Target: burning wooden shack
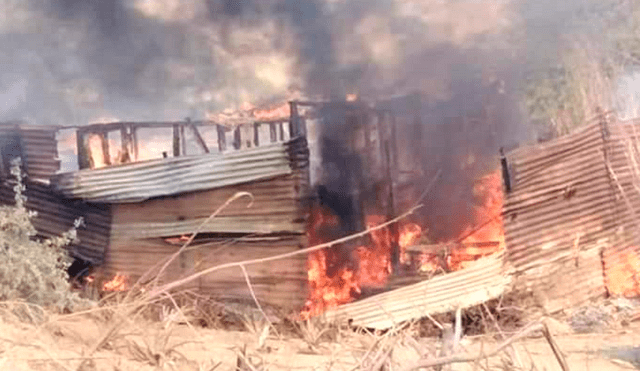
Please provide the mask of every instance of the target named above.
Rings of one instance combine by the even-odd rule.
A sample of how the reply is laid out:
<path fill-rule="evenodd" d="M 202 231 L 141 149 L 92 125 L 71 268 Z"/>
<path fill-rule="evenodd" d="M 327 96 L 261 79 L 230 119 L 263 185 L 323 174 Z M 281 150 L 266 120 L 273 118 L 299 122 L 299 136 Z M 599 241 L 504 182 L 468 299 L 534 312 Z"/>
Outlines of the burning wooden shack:
<path fill-rule="evenodd" d="M 123 275 L 132 280 L 158 269 L 164 260 L 179 249 L 185 238 L 199 228 L 200 234 L 193 244 L 171 265 L 162 280 L 172 280 L 216 264 L 294 251 L 306 246 L 304 207 L 308 183 L 308 152 L 305 137 L 296 134 L 297 126 L 287 121 L 251 125 L 252 137 L 242 137 L 244 127 L 229 128 L 213 125 L 217 148 L 210 148 L 198 130 L 203 124 L 188 121 L 171 123 L 114 123 L 89 125 L 76 129 L 78 171 L 57 174 L 59 164 L 55 134 L 60 128 L 46 128 L 23 125 L 6 125 L 0 133 L 5 170 L 11 157 L 23 157 L 28 200 L 27 207 L 39 213 L 33 222 L 41 236 L 57 235 L 70 228 L 78 217 L 84 218 L 84 226 L 79 229 L 79 241 L 69 249 L 74 257 L 99 269 L 103 276 Z M 282 306 L 298 305 L 305 300 L 306 273 L 304 256 L 248 268 L 256 294 L 263 303 Z M 242 272 L 229 271 L 217 277 L 207 275 L 189 286 L 226 299 L 251 298 Z M 169 148 L 156 148 L 156 153 L 143 153 L 145 140 L 155 140 L 152 134 L 165 130 L 170 134 Z M 201 223 L 236 192 L 249 192 L 253 197 L 249 208 L 247 200 L 237 200 L 208 223 Z M 12 204 L 11 186 L 3 186 L 2 194 L 4 203 Z M 3 171 L 3 178 L 8 179 L 8 171 Z"/>
<path fill-rule="evenodd" d="M 483 171 L 472 171 L 470 152 L 460 156 L 434 156 L 425 146 L 443 149 L 442 153 L 453 147 L 466 148 L 455 133 L 462 131 L 469 135 L 464 143 L 471 143 L 487 130 L 465 120 L 440 126 L 423 125 L 420 97 L 409 96 L 371 104 L 360 102 L 292 102 L 279 118 L 243 119 L 231 126 L 209 121 L 185 121 L 160 123 L 118 122 L 73 128 L 77 170 L 60 172 L 55 134 L 62 128 L 39 128 L 22 125 L 6 126 L 6 141 L 12 156 L 24 158 L 30 209 L 40 212 L 34 223 L 42 235 L 56 235 L 68 229 L 79 216 L 86 219 L 77 243 L 69 249 L 75 257 L 97 268 L 107 278 L 122 274 L 132 281 L 161 267 L 161 262 L 179 249 L 187 237 L 201 226 L 197 239 L 171 265 L 162 280 L 173 280 L 218 264 L 288 253 L 372 227 L 397 217 L 413 205 L 426 201 L 429 208 L 419 215 L 381 229 L 369 235 L 310 254 L 246 267 L 260 303 L 302 309 L 303 316 L 326 315 L 352 319 L 355 324 L 382 328 L 404 320 L 477 304 L 501 294 L 510 282 L 503 263 L 502 186 L 495 158 Z M 252 300 L 242 271 L 229 269 L 194 280 L 187 287 L 226 300 Z M 436 201 L 454 191 L 458 178 L 447 175 L 456 172 L 469 176 L 461 181 L 475 202 L 473 206 L 448 212 L 453 215 L 466 213 L 450 231 L 442 228 L 446 223 Z M 253 203 L 238 199 L 208 223 L 202 222 L 237 191 L 253 194 Z M 6 188 L 3 201 L 11 203 L 10 188 Z M 436 183 L 437 194 L 431 194 Z"/>

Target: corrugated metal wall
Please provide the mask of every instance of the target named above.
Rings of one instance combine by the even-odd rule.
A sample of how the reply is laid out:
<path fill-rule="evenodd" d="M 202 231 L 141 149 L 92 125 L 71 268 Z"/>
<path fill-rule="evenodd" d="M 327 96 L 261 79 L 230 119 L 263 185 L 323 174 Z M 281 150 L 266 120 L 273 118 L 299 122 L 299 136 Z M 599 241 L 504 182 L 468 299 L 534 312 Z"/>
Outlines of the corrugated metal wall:
<path fill-rule="evenodd" d="M 605 135 L 601 123 L 594 123 L 571 135 L 531 147 L 515 150 L 508 155 L 511 173 L 512 192 L 505 199 L 504 212 L 507 258 L 515 269 L 516 287 L 531 289 L 543 307 L 552 312 L 578 304 L 590 298 L 601 296 L 605 294 L 601 255 L 605 247 L 609 245 L 615 223 L 613 209 L 614 197 L 606 165 L 604 151 Z"/>
<path fill-rule="evenodd" d="M 49 182 L 50 177 L 54 175 L 60 168 L 60 163 L 58 156 L 56 136 L 57 128 L 14 124 L 5 124 L 0 126 L 0 137 L 5 138 L 9 138 L 16 135 L 19 138 L 18 143 L 20 148 L 15 148 L 16 152 L 19 152 L 21 157 L 27 174 L 31 180 L 43 182 Z"/>
<path fill-rule="evenodd" d="M 614 122 L 604 117 L 572 134 L 541 144 L 515 150 L 507 155 L 510 168 L 512 191 L 505 199 L 504 215 L 508 262 L 515 268 L 516 288 L 531 290 L 544 308 L 551 312 L 577 305 L 591 298 L 604 296 L 607 292 L 606 268 L 628 258 L 629 249 L 639 252 L 640 176 L 638 142 L 640 130 L 635 122 Z M 635 147 L 635 159 L 632 153 Z"/>
<path fill-rule="evenodd" d="M 192 234 L 206 218 L 237 192 L 250 192 L 253 196 L 253 204 L 248 208 L 249 200 L 245 198 L 234 201 L 215 218 L 204 226 L 200 233 L 206 233 L 206 241 L 198 241 L 169 266 L 163 281 L 170 281 L 219 264 L 269 256 L 298 250 L 306 246 L 306 198 L 308 194 L 308 150 L 305 138 L 298 138 L 284 144 L 288 173 L 268 180 L 245 182 L 218 188 L 151 199 L 143 202 L 113 204 L 113 220 L 111 237 L 104 270 L 107 275 L 124 274 L 137 278 L 158 268 L 162 262 L 178 250 L 182 244 L 178 236 Z M 306 256 L 302 255 L 280 261 L 247 267 L 256 294 L 261 303 L 276 305 L 284 307 L 301 307 L 306 297 Z M 185 287 L 199 289 L 204 293 L 226 299 L 252 300 L 245 279 L 240 270 L 227 270 L 203 277 Z M 261 155 L 256 151 L 254 160 L 258 161 Z"/>
<path fill-rule="evenodd" d="M 110 225 L 111 220 L 110 205 L 97 205 L 85 203 L 79 200 L 70 200 L 55 194 L 49 185 L 31 181 L 27 181 L 25 194 L 27 198 L 26 206 L 28 210 L 38 212 L 32 221 L 37 231 L 39 236 L 46 238 L 56 237 L 71 229 L 75 220 L 81 217 L 84 219 L 84 225 L 77 230 L 78 242 L 69 246 L 69 250 L 72 255 L 98 265 L 103 263 L 104 253 L 109 243 Z M 4 183 L 0 187 L 0 203 L 7 205 L 15 205 L 13 188 Z"/>
<path fill-rule="evenodd" d="M 640 291 L 640 257 L 640 133 L 639 120 L 634 121 L 614 122 L 606 126 L 607 142 L 605 150 L 608 169 L 615 195 L 616 204 L 612 211 L 615 215 L 616 225 L 615 234 L 611 244 L 604 252 L 603 257 L 606 283 L 611 295 L 637 295 Z"/>
<path fill-rule="evenodd" d="M 26 208 L 37 213 L 32 222 L 40 237 L 47 238 L 58 236 L 67 231 L 73 226 L 76 219 L 82 217 L 86 223 L 77 232 L 78 242 L 69 246 L 70 254 L 96 264 L 103 263 L 105 249 L 109 245 L 110 224 L 111 218 L 109 205 L 95 205 L 76 200 L 70 200 L 56 194 L 48 184 L 50 178 L 59 170 L 60 164 L 58 158 L 56 134 L 58 128 L 13 124 L 0 125 L 0 141 L 2 148 L 3 179 L 0 185 L 0 203 L 7 205 L 15 205 L 13 188 L 4 180 L 12 178 L 8 173 L 8 167 L 11 157 L 21 157 L 27 178 L 24 182 L 26 187 L 25 195 L 27 199 Z"/>

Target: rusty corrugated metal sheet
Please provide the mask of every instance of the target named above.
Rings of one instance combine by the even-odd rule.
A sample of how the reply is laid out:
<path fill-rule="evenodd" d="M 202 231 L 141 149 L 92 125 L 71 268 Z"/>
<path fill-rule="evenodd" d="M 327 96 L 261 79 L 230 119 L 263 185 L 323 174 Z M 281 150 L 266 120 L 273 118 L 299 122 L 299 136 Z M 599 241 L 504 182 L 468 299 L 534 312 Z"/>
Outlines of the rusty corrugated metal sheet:
<path fill-rule="evenodd" d="M 207 243 L 192 246 L 170 266 L 164 280 L 173 280 L 203 269 L 228 262 L 237 261 L 295 251 L 305 246 L 306 200 L 308 196 L 308 150 L 305 138 L 297 138 L 280 147 L 284 152 L 287 173 L 266 179 L 227 185 L 223 187 L 179 194 L 169 197 L 160 197 L 136 203 L 118 203 L 113 205 L 113 225 L 109 248 L 106 255 L 105 274 L 125 274 L 135 278 L 157 269 L 161 262 L 180 248 L 180 240 L 172 242 L 166 238 L 192 234 L 201 222 L 238 191 L 248 192 L 253 195 L 253 204 L 249 208 L 247 199 L 236 200 L 200 231 L 206 233 Z M 306 256 L 302 255 L 276 262 L 247 267 L 256 294 L 262 303 L 298 309 L 302 306 L 306 297 Z M 204 277 L 186 286 L 191 289 L 199 289 L 202 293 L 224 299 L 252 301 L 244 277 L 239 270 L 230 270 Z"/>
<path fill-rule="evenodd" d="M 159 198 L 135 204 L 114 204 L 114 215 L 112 233 L 112 239 L 149 238 L 190 234 L 207 218 L 237 192 L 247 192 L 253 195 L 252 204 L 247 197 L 236 200 L 220 212 L 218 216 L 203 226 L 201 232 L 207 233 L 305 233 L 305 226 L 301 208 L 305 194 L 297 189 L 302 186 L 304 177 L 300 174 L 295 173 L 272 179 L 187 194 L 169 198 Z"/>
<path fill-rule="evenodd" d="M 140 162 L 58 175 L 52 181 L 57 191 L 70 198 L 78 198 L 90 202 L 117 203 L 130 203 L 143 201 L 155 197 L 172 195 L 189 192 L 224 187 L 267 179 L 292 173 L 292 167 L 307 166 L 301 162 L 308 162 L 308 152 L 304 138 L 298 138 L 285 143 L 278 143 L 221 154 L 217 153 L 198 156 L 188 156 Z"/>
<path fill-rule="evenodd" d="M 614 296 L 636 296 L 639 291 L 638 285 L 640 281 L 637 276 L 640 268 L 640 119 L 621 122 L 613 122 L 607 125 L 607 140 L 606 154 L 607 164 L 615 194 L 616 203 L 613 209 L 616 216 L 616 229 L 613 241 L 604 251 L 603 258 L 605 273 L 605 277 L 610 294 Z"/>
<path fill-rule="evenodd" d="M 43 182 L 48 182 L 50 178 L 60 169 L 60 162 L 58 158 L 57 143 L 56 138 L 57 128 L 53 127 L 39 126 L 15 123 L 17 124 L 0 124 L 0 137 L 8 137 L 14 135 L 19 138 L 19 148 L 14 149 L 20 153 L 27 175 L 32 180 Z"/>
<path fill-rule="evenodd" d="M 236 238 L 227 238 L 217 237 L 208 239 L 206 243 L 194 244 L 171 264 L 164 275 L 160 277 L 160 282 L 170 282 L 190 275 L 216 265 L 250 259 L 267 257 L 300 249 L 305 244 L 303 235 L 283 235 L 279 236 L 247 236 Z M 302 307 L 306 298 L 307 275 L 305 254 L 287 259 L 261 264 L 251 265 L 246 267 L 254 291 L 261 304 L 268 304 L 298 310 Z M 127 274 L 134 280 L 148 272 L 156 272 L 166 259 L 179 249 L 181 245 L 172 245 L 159 239 L 143 239 L 135 241 L 116 241 L 110 245 L 105 268 L 106 275 Z M 240 300 L 249 303 L 253 302 L 242 271 L 238 268 L 231 268 L 205 275 L 181 288 L 189 288 L 214 297 L 220 300 Z"/>
<path fill-rule="evenodd" d="M 409 320 L 421 318 L 428 314 L 444 313 L 455 310 L 459 307 L 464 308 L 476 305 L 499 296 L 503 293 L 510 283 L 510 277 L 503 264 L 504 253 L 498 253 L 472 262 L 466 269 L 438 276 L 431 279 L 376 295 L 329 310 L 324 314 L 328 319 L 350 320 L 353 325 L 378 329 L 385 329 Z"/>
<path fill-rule="evenodd" d="M 42 184 L 38 182 L 29 181 L 25 183 L 26 189 L 25 194 L 27 198 L 26 206 L 28 210 L 38 212 L 33 221 L 34 226 L 41 237 L 47 238 L 59 236 L 70 229 L 77 218 L 82 217 L 85 222 L 83 226 L 77 230 L 78 243 L 72 244 L 69 248 L 70 254 L 96 264 L 102 264 L 104 257 L 104 253 L 109 243 L 110 225 L 111 217 L 109 205 L 94 205 L 75 200 L 69 200 L 55 194 L 49 185 Z M 15 205 L 13 188 L 4 184 L 0 188 L 0 203 L 7 205 Z"/>
<path fill-rule="evenodd" d="M 541 305 L 551 312 L 582 303 L 591 298 L 605 295 L 601 254 L 612 242 L 617 224 L 614 208 L 615 196 L 607 169 L 605 153 L 606 132 L 604 123 L 594 123 L 574 133 L 549 142 L 515 150 L 507 155 L 510 166 L 512 190 L 505 198 L 504 212 L 507 259 L 514 268 L 514 276 L 517 288 L 531 290 Z"/>

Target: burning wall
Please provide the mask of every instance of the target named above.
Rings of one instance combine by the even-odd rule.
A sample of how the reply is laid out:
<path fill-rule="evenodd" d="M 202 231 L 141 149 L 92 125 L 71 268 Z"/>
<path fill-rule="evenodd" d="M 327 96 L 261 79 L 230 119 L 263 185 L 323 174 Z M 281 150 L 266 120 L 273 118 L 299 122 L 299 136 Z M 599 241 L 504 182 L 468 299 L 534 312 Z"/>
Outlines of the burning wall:
<path fill-rule="evenodd" d="M 640 196 L 634 188 L 633 158 L 627 156 L 627 148 L 635 139 L 636 122 L 622 122 L 604 116 L 572 134 L 538 145 L 517 149 L 507 155 L 511 170 L 512 192 L 507 195 L 504 212 L 508 259 L 515 268 L 518 289 L 533 292 L 540 305 L 551 312 L 579 304 L 591 298 L 603 296 L 607 293 L 613 296 L 636 296 L 640 294 L 638 290 L 638 234 L 637 215 L 634 210 Z"/>

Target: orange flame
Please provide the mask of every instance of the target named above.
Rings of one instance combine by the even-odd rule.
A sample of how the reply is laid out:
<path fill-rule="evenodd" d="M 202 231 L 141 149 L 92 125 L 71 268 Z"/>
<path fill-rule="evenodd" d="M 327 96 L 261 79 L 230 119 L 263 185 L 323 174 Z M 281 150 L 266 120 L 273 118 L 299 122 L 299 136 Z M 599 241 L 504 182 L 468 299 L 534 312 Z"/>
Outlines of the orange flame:
<path fill-rule="evenodd" d="M 457 241 L 445 245 L 454 247 L 446 254 L 446 263 L 441 262 L 443 257 L 425 252 L 420 255 L 416 266 L 411 264 L 407 248 L 415 244 L 425 232 L 417 223 L 408 223 L 398 228 L 397 236 L 393 235 L 391 229 L 385 228 L 374 231 L 370 234 L 370 243 L 356 248 L 355 253 L 357 264 L 343 264 L 339 268 L 327 269 L 333 264 L 329 250 L 321 250 L 313 252 L 308 256 L 308 280 L 309 296 L 301 315 L 304 319 L 320 314 L 324 311 L 352 301 L 360 295 L 363 287 L 382 287 L 386 285 L 392 272 L 391 258 L 395 241 L 398 245 L 400 262 L 416 269 L 416 274 L 422 272 L 434 273 L 438 271 L 464 269 L 469 263 L 479 258 L 496 252 L 504 248 L 504 232 L 501 215 L 503 200 L 502 187 L 499 170 L 479 179 L 474 188 L 476 195 L 483 202 L 474 209 L 474 223 L 469 226 Z M 339 218 L 324 208 L 318 207 L 313 210 L 308 232 L 309 243 L 313 245 L 333 240 L 326 232 L 339 229 Z M 370 215 L 365 218 L 366 226 L 370 228 L 385 222 L 386 218 L 379 215 Z"/>
<path fill-rule="evenodd" d="M 398 244 L 400 249 L 400 262 L 405 264 L 410 260 L 406 252 L 406 248 L 416 243 L 417 240 L 421 237 L 422 233 L 422 228 L 417 224 L 413 223 L 409 223 L 404 225 L 401 229 L 398 240 Z"/>
<path fill-rule="evenodd" d="M 257 109 L 253 110 L 253 116 L 258 120 L 268 121 L 273 120 L 288 119 L 290 116 L 290 105 L 286 102 L 273 108 L 267 109 Z"/>
<path fill-rule="evenodd" d="M 358 95 L 356 94 L 347 94 L 346 97 L 346 101 L 349 102 L 354 102 L 358 100 Z"/>
<path fill-rule="evenodd" d="M 476 260 L 481 257 L 489 255 L 501 250 L 505 247 L 504 231 L 502 215 L 503 200 L 503 196 L 500 169 L 490 174 L 479 179 L 474 186 L 474 192 L 477 197 L 483 200 L 483 203 L 475 208 L 474 215 L 474 224 L 470 226 L 463 232 L 462 236 L 466 236 L 461 242 L 462 244 L 452 250 L 447 260 L 448 265 L 450 270 L 457 270 L 465 268 L 469 263 Z"/>
<path fill-rule="evenodd" d="M 640 258 L 635 251 L 636 247 L 630 247 L 612 256 L 605 256 L 604 261 L 606 286 L 610 295 L 614 296 L 633 297 L 640 295 Z"/>
<path fill-rule="evenodd" d="M 128 286 L 128 277 L 124 275 L 118 274 L 113 278 L 113 279 L 103 284 L 103 290 L 106 291 L 123 291 L 127 290 Z"/>

